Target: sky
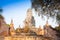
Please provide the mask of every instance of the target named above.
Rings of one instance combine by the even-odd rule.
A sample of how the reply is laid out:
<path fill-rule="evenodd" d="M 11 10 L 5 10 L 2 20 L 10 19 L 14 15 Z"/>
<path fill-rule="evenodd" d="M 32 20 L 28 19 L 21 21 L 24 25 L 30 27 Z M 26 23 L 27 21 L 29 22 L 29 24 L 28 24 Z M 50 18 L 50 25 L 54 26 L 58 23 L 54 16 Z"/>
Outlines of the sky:
<path fill-rule="evenodd" d="M 27 10 L 30 8 L 31 8 L 31 1 L 29 0 L 0 0 L 0 8 L 4 9 L 3 10 L 2 14 L 4 17 L 7 24 L 10 24 L 11 20 L 12 19 L 13 19 L 14 27 L 14 28 L 18 28 L 20 24 L 21 27 L 25 26 L 24 25 L 24 21 L 26 17 Z M 39 27 L 41 24 L 41 26 L 45 25 L 47 19 L 46 18 L 45 16 L 45 20 L 42 20 L 41 17 L 37 16 L 37 15 L 33 9 L 32 12 L 33 10 L 33 15 L 35 19 L 36 23 L 36 27 Z M 50 18 L 48 22 L 49 22 L 50 25 L 55 26 L 57 25 L 56 20 L 53 22 L 52 23 L 52 18 Z"/>

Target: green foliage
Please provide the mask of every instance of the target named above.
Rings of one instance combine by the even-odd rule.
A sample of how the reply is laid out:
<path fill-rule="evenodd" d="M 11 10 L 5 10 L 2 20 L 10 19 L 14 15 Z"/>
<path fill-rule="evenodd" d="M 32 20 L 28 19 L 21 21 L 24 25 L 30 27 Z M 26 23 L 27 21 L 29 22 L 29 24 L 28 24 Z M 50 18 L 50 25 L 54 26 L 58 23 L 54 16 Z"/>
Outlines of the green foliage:
<path fill-rule="evenodd" d="M 47 8 L 49 4 L 50 5 L 49 9 L 50 8 L 54 9 L 52 8 L 56 9 L 56 8 L 60 9 L 60 7 L 57 7 L 60 2 L 60 0 L 31 0 L 32 6 L 32 8 L 36 9 L 40 7 L 41 5 L 41 7 L 46 6 Z"/>
<path fill-rule="evenodd" d="M 0 12 L 2 12 L 2 9 L 0 7 Z"/>
<path fill-rule="evenodd" d="M 59 11 L 60 11 L 60 0 L 31 0 L 31 3 L 32 3 L 32 8 L 34 8 L 36 12 L 38 12 L 38 16 L 42 16 L 43 17 L 43 15 L 46 15 L 48 18 L 47 19 L 50 17 L 52 17 L 52 18 L 56 17 L 57 21 L 60 24 L 59 21 L 60 21 L 60 15 L 58 13 L 60 13 Z M 55 10 L 58 10 L 58 12 L 56 12 Z M 40 9 L 41 8 L 41 9 Z M 40 11 L 41 10 L 41 11 Z M 57 15 L 57 16 L 56 16 Z"/>
<path fill-rule="evenodd" d="M 57 15 L 57 20 L 59 20 L 60 22 L 60 15 Z"/>
<path fill-rule="evenodd" d="M 60 26 L 54 28 L 56 29 L 56 30 L 60 32 Z"/>
<path fill-rule="evenodd" d="M 1 14 L 3 10 L 0 8 L 0 14 Z"/>
<path fill-rule="evenodd" d="M 5 24 L 9 27 L 11 26 L 9 24 Z"/>

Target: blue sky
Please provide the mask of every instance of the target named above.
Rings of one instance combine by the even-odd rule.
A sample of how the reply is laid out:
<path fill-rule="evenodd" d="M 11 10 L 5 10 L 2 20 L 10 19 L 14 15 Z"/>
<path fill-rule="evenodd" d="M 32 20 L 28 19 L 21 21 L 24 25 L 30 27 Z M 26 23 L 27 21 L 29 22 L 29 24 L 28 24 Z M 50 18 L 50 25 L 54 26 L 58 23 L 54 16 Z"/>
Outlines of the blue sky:
<path fill-rule="evenodd" d="M 26 13 L 27 9 L 31 7 L 31 5 L 30 0 L 3 0 L 5 1 L 1 0 L 2 2 L 0 6 L 3 8 L 3 13 L 2 13 L 5 18 L 6 23 L 10 24 L 11 19 L 13 19 L 15 28 L 17 28 L 20 24 L 21 26 L 26 16 Z"/>
<path fill-rule="evenodd" d="M 20 3 L 23 2 L 28 2 L 28 0 L 0 0 L 0 6 L 4 6 L 15 3 L 20 2 Z"/>
<path fill-rule="evenodd" d="M 2 15 L 5 17 L 5 20 L 7 24 L 10 24 L 12 18 L 14 22 L 14 28 L 16 28 L 20 25 L 22 28 L 24 24 L 23 25 L 24 22 L 22 21 L 24 21 L 26 17 L 26 15 L 27 11 L 26 13 L 27 9 L 31 8 L 31 4 L 30 0 L 0 0 L 0 7 L 4 8 L 3 9 Z M 36 23 L 36 27 L 38 27 L 40 25 L 44 25 L 46 22 L 46 16 L 44 21 L 43 19 L 42 21 L 41 17 L 38 17 L 33 10 L 33 15 L 35 18 Z M 52 19 L 50 17 L 49 22 L 49 24 L 53 26 L 54 26 L 58 25 L 56 23 L 55 24 L 56 20 L 52 23 Z"/>

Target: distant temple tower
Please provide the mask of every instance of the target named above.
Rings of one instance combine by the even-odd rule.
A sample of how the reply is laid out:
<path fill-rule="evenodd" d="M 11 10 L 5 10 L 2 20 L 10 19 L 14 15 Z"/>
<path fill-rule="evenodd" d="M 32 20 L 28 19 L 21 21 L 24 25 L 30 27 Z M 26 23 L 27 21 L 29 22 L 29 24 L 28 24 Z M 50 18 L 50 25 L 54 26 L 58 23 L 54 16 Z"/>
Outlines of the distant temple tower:
<path fill-rule="evenodd" d="M 14 23 L 13 25 L 13 20 L 11 20 L 10 27 L 10 35 L 14 35 L 15 34 Z"/>
<path fill-rule="evenodd" d="M 14 28 L 13 20 L 11 18 L 10 28 Z"/>
<path fill-rule="evenodd" d="M 27 11 L 27 15 L 25 21 L 29 27 L 30 28 L 32 28 L 32 25 L 34 27 L 35 26 L 35 22 L 34 18 L 32 14 L 32 9 L 28 9 Z"/>

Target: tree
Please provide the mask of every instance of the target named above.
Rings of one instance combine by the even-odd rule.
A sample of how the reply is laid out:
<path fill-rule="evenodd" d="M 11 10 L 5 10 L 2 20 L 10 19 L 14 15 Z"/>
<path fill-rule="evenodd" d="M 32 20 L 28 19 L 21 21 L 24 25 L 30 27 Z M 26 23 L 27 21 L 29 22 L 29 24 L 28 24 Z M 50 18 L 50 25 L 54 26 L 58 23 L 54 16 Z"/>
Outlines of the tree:
<path fill-rule="evenodd" d="M 4 19 L 4 18 L 1 13 L 2 13 L 3 10 L 0 8 L 0 18 L 3 19 Z"/>
<path fill-rule="evenodd" d="M 57 21 L 59 24 L 60 27 L 60 14 L 57 14 L 56 20 L 57 19 L 59 21 Z"/>
<path fill-rule="evenodd" d="M 47 19 L 49 19 L 49 17 L 56 18 L 59 23 L 60 23 L 60 0 L 31 0 L 32 5 L 32 9 L 33 7 L 38 14 L 38 16 L 42 16 L 42 18 L 45 16 L 47 16 Z"/>
<path fill-rule="evenodd" d="M 56 27 L 55 28 L 59 33 L 60 31 L 60 26 Z"/>
<path fill-rule="evenodd" d="M 2 11 L 3 11 L 0 7 L 0 15 Z"/>

